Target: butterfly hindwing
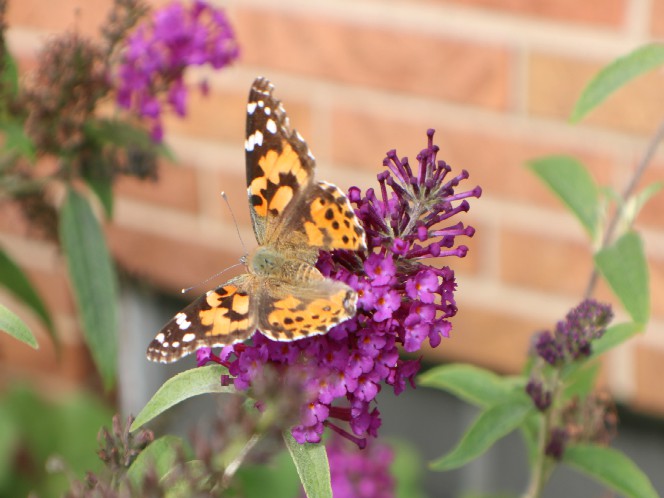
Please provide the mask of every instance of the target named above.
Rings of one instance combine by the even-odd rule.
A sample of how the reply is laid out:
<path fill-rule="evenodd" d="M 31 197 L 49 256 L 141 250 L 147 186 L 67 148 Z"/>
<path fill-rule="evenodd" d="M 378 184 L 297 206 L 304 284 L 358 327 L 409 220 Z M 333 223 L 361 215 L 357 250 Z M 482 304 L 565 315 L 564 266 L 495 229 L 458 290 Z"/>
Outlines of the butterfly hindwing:
<path fill-rule="evenodd" d="M 250 284 L 253 278 L 249 275 L 242 275 L 213 290 L 205 293 L 185 308 L 166 324 L 148 347 L 147 356 L 150 360 L 160 362 L 172 362 L 203 347 L 221 346 L 240 342 L 250 337 L 256 329 L 255 313 L 252 312 Z"/>
<path fill-rule="evenodd" d="M 304 280 L 281 286 L 278 292 L 262 293 L 261 298 L 262 312 L 259 317 L 258 327 L 262 333 L 271 339 L 279 341 L 291 341 L 325 333 L 331 328 L 353 316 L 356 310 L 357 293 L 344 283 L 326 279 L 321 276 L 320 280 Z"/>

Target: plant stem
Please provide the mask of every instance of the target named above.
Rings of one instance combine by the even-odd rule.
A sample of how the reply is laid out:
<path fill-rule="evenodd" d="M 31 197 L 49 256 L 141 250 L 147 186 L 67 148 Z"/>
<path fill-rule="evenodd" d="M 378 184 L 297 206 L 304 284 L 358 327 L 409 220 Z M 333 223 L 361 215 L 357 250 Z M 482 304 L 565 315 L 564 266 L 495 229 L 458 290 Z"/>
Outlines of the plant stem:
<path fill-rule="evenodd" d="M 658 127 L 655 133 L 649 142 L 644 154 L 641 159 L 631 179 L 622 194 L 622 198 L 623 202 L 618 206 L 613 216 L 608 223 L 600 249 L 604 249 L 612 241 L 614 234 L 622 215 L 626 201 L 632 196 L 643 174 L 649 165 L 656 151 L 659 144 L 664 138 L 664 119 Z M 591 297 L 595 289 L 599 275 L 596 267 L 594 266 L 583 298 L 587 299 Z"/>

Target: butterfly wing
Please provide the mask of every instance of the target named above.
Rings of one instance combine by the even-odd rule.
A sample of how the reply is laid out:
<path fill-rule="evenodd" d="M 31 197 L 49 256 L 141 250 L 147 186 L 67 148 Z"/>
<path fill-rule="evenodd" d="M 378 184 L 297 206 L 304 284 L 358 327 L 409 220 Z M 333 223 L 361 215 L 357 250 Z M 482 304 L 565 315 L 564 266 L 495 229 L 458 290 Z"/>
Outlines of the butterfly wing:
<path fill-rule="evenodd" d="M 288 284 L 282 283 L 260 294 L 261 312 L 258 319 L 258 327 L 261 333 L 276 341 L 292 341 L 311 336 L 323 334 L 333 327 L 355 315 L 356 309 L 357 293 L 344 283 L 324 278 L 318 274 L 320 279 L 306 279 Z"/>
<path fill-rule="evenodd" d="M 254 230 L 259 244 L 273 246 L 306 261 L 314 261 L 317 255 L 317 249 L 331 250 L 335 249 L 366 250 L 364 231 L 358 221 L 346 196 L 334 185 L 324 182 L 313 182 L 315 160 L 303 138 L 295 131 L 290 130 L 287 114 L 280 101 L 273 97 L 273 87 L 265 78 L 257 78 L 250 91 L 247 116 L 246 163 L 249 203 Z"/>
<path fill-rule="evenodd" d="M 250 337 L 256 329 L 256 321 L 255 306 L 252 306 L 255 284 L 255 277 L 245 274 L 237 277 L 217 288 L 202 295 L 177 314 L 163 327 L 150 344 L 147 351 L 147 358 L 152 361 L 166 363 L 175 361 L 203 347 L 212 347 L 228 345 L 243 341 Z"/>
<path fill-rule="evenodd" d="M 296 131 L 290 131 L 287 115 L 279 100 L 273 97 L 273 87 L 269 81 L 263 78 L 256 78 L 250 91 L 247 112 L 247 125 L 245 146 L 247 183 L 251 217 L 255 234 L 259 244 L 264 245 L 266 241 L 274 238 L 278 226 L 286 211 L 302 194 L 312 182 L 315 162 L 306 144 Z"/>

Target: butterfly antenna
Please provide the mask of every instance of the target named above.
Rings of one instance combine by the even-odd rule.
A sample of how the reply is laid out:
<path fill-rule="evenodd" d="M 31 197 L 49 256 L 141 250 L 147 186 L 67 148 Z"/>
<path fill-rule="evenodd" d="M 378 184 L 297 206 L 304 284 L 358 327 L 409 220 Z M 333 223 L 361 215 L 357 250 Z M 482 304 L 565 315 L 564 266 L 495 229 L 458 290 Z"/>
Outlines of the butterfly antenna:
<path fill-rule="evenodd" d="M 197 287 L 202 285 L 215 278 L 216 278 L 227 271 L 239 266 L 241 266 L 244 264 L 241 262 L 228 267 L 221 271 L 209 277 L 195 285 L 191 287 L 181 289 L 181 293 L 183 294 Z"/>
<path fill-rule="evenodd" d="M 246 246 L 244 242 L 240 233 L 239 226 L 235 216 L 232 208 L 224 190 L 220 194 L 226 204 L 229 211 L 233 220 L 236 230 L 239 239 L 244 251 L 244 255 L 241 259 L 241 262 L 244 262 L 245 257 L 248 253 Z"/>

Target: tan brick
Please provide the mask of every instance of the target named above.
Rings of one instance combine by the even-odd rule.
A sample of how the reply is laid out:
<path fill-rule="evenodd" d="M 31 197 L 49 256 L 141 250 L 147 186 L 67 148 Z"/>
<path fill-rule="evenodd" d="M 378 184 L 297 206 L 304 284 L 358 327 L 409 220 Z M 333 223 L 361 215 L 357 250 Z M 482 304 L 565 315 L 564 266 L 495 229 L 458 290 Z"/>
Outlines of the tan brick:
<path fill-rule="evenodd" d="M 233 17 L 236 21 L 238 37 L 243 50 L 243 63 L 287 71 L 343 82 L 423 95 L 502 110 L 507 107 L 511 57 L 508 49 L 439 36 L 435 37 L 420 34 L 415 30 L 410 31 L 346 24 L 314 15 L 273 12 L 257 9 L 233 7 Z"/>
<path fill-rule="evenodd" d="M 112 0 L 59 0 L 55 2 L 39 0 L 8 1 L 7 23 L 11 26 L 15 26 L 52 31 L 74 30 L 87 36 L 96 35 L 100 26 L 104 21 L 112 5 Z"/>
<path fill-rule="evenodd" d="M 639 409 L 652 413 L 660 415 L 664 415 L 664 390 L 662 390 L 662 378 L 664 375 L 664 350 L 660 349 L 650 348 L 644 345 L 640 345 L 636 347 L 634 363 L 635 365 L 635 381 L 636 389 L 634 397 L 632 400 L 632 405 Z"/>
<path fill-rule="evenodd" d="M 70 288 L 67 271 L 64 265 L 56 271 L 51 272 L 29 269 L 27 273 L 30 280 L 48 309 L 53 316 L 60 313 L 65 313 L 69 315 L 76 315 L 76 306 Z"/>
<path fill-rule="evenodd" d="M 528 106 L 530 113 L 567 120 L 583 90 L 603 65 L 595 62 L 536 52 L 531 55 L 528 66 Z M 661 89 L 664 84 L 664 75 L 657 72 L 651 72 L 629 83 L 613 95 L 584 120 L 585 124 L 615 129 L 624 132 L 651 135 L 659 123 L 664 112 L 664 101 L 661 97 Z"/>
<path fill-rule="evenodd" d="M 566 294 L 581 295 L 585 290 L 592 268 L 592 256 L 587 246 L 580 243 L 576 243 L 556 237 L 555 230 L 553 226 L 551 236 L 545 237 L 512 229 L 503 229 L 500 235 L 500 276 L 504 282 L 538 290 Z"/>
<path fill-rule="evenodd" d="M 592 0 L 585 2 L 579 2 L 575 0 L 540 0 L 536 1 L 528 0 L 423 0 L 429 3 L 453 3 L 498 11 L 504 13 L 552 20 L 603 26 L 621 27 L 627 6 L 625 0 Z"/>
<path fill-rule="evenodd" d="M 550 154 L 567 154 L 577 157 L 585 163 L 599 183 L 607 183 L 611 175 L 611 159 L 597 155 L 592 155 L 561 144 L 536 140 L 530 137 L 516 134 L 495 135 L 487 131 L 458 129 L 432 123 L 414 124 L 408 121 L 393 120 L 357 111 L 338 109 L 333 113 L 333 160 L 340 163 L 369 169 L 377 172 L 382 170 L 382 161 L 388 149 L 396 148 L 399 157 L 407 156 L 414 166 L 417 153 L 426 146 L 426 126 L 434 125 L 437 131 L 433 141 L 441 147 L 438 156 L 452 166 L 454 173 L 466 168 L 471 176 L 461 186 L 471 188 L 476 185 L 482 186 L 483 195 L 498 196 L 555 208 L 561 208 L 561 203 L 535 176 L 525 165 L 528 160 Z M 471 200 L 471 205 L 480 201 Z"/>
<path fill-rule="evenodd" d="M 214 249 L 196 244 L 196 241 L 187 241 L 176 238 L 176 233 L 172 239 L 150 234 L 145 234 L 125 227 L 109 226 L 107 230 L 110 247 L 120 266 L 133 275 L 150 281 L 175 293 L 183 287 L 196 285 L 216 273 L 238 262 L 239 254 L 227 254 L 222 247 Z M 204 285 L 204 289 L 195 289 L 199 293 L 222 283 L 235 273 L 231 273 Z"/>
<path fill-rule="evenodd" d="M 193 212 L 198 209 L 198 198 L 196 170 L 185 165 L 174 164 L 161 160 L 158 169 L 158 180 L 141 180 L 134 177 L 121 176 L 114 186 L 115 195 L 130 197 L 148 202 Z"/>

